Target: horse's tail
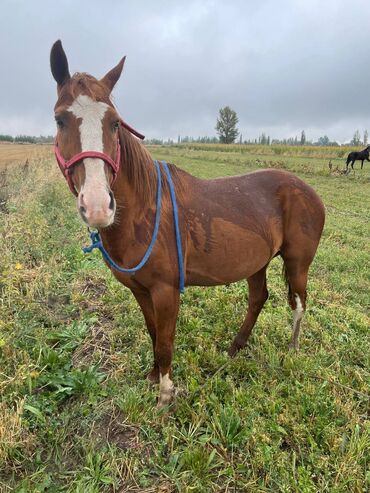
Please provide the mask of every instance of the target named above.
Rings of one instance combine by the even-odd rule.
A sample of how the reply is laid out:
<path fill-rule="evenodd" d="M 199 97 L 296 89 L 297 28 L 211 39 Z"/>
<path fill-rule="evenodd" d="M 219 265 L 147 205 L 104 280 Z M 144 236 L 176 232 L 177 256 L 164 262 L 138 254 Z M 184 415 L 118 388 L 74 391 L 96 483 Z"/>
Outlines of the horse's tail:
<path fill-rule="evenodd" d="M 282 274 L 285 284 L 289 289 L 290 291 L 290 287 L 288 275 L 285 263 L 283 258 L 282 273 Z"/>
<path fill-rule="evenodd" d="M 283 263 L 282 268 L 282 274 L 285 284 L 288 285 L 287 273 L 285 265 L 285 263 Z"/>
<path fill-rule="evenodd" d="M 351 154 L 349 154 L 347 158 L 346 162 L 347 166 L 350 162 L 351 160 Z"/>

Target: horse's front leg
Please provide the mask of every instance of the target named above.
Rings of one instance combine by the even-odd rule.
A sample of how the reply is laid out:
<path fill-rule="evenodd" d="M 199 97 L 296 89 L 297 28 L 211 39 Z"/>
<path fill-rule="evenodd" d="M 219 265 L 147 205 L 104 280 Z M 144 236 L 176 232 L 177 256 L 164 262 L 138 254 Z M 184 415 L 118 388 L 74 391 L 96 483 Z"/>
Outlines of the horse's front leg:
<path fill-rule="evenodd" d="M 178 289 L 170 286 L 161 284 L 157 286 L 151 291 L 151 295 L 154 309 L 156 330 L 155 353 L 155 360 L 159 367 L 160 387 L 160 393 L 158 403 L 158 407 L 162 407 L 168 405 L 174 397 L 175 392 L 175 388 L 171 378 L 171 366 L 174 347 L 174 343 L 176 324 L 179 306 L 179 293 Z"/>
<path fill-rule="evenodd" d="M 159 368 L 155 358 L 156 332 L 155 318 L 153 305 L 151 297 L 149 290 L 143 289 L 132 289 L 132 292 L 138 303 L 143 313 L 147 328 L 151 338 L 153 347 L 154 360 L 154 364 L 152 370 L 148 373 L 147 377 L 150 382 L 155 383 L 159 383 Z"/>

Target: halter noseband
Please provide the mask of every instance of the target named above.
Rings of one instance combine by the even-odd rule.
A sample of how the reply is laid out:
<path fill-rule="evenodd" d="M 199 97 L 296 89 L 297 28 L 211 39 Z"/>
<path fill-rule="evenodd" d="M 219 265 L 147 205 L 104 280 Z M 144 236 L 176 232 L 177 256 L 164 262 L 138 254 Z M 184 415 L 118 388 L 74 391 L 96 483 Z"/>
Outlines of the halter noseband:
<path fill-rule="evenodd" d="M 61 154 L 57 139 L 55 139 L 54 146 L 54 151 L 56 159 L 60 169 L 66 180 L 72 193 L 76 196 L 79 196 L 72 179 L 72 169 L 75 164 L 85 158 L 97 158 L 102 160 L 111 167 L 113 174 L 113 183 L 115 180 L 119 170 L 120 164 L 121 149 L 118 135 L 117 140 L 116 156 L 115 160 L 106 154 L 98 151 L 84 151 L 77 154 L 68 160 L 65 160 Z M 145 138 L 142 134 L 135 130 L 122 120 L 120 120 L 120 124 L 134 135 L 142 140 Z"/>

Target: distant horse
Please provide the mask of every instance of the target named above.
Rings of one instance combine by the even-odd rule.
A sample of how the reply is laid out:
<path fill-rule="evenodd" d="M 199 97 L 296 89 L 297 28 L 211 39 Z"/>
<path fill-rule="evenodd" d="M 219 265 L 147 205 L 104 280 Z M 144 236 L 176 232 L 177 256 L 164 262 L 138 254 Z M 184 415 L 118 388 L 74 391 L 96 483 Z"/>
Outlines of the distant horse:
<path fill-rule="evenodd" d="M 174 394 L 171 369 L 180 296 L 179 271 L 183 264 L 186 285 L 216 286 L 247 279 L 249 287 L 248 310 L 244 321 L 229 350 L 230 357 L 244 347 L 267 297 L 266 270 L 273 257 L 282 256 L 289 292 L 288 299 L 294 314 L 291 347 L 297 348 L 301 321 L 306 305 L 306 288 L 308 272 L 320 240 L 325 218 L 324 207 L 316 192 L 299 178 L 283 170 L 267 169 L 239 176 L 206 180 L 195 177 L 172 164 L 168 165 L 177 197 L 178 219 L 183 257 L 181 264 L 178 255 L 169 182 L 165 163 L 154 162 L 146 149 L 122 123 L 109 95 L 122 73 L 124 59 L 100 80 L 86 74 L 77 73 L 70 77 L 67 59 L 61 44 L 58 40 L 51 49 L 51 71 L 57 83 L 58 100 L 55 106 L 55 116 L 58 129 L 55 148 L 58 161 L 77 200 L 78 211 L 86 224 L 99 230 L 102 242 L 110 257 L 120 266 L 132 266 L 142 259 L 152 236 L 158 209 L 161 213 L 157 239 L 147 263 L 136 274 L 123 274 L 111 266 L 113 275 L 131 290 L 142 310 L 153 345 L 154 365 L 148 376 L 149 380 L 160 384 L 159 407 L 169 404 Z M 162 207 L 157 208 L 160 183 L 162 187 Z"/>
<path fill-rule="evenodd" d="M 363 164 L 365 160 L 370 161 L 369 156 L 370 149 L 370 145 L 361 151 L 354 151 L 348 154 L 348 155 L 346 163 L 346 168 L 347 174 L 349 171 L 348 166 L 351 162 L 352 171 L 354 168 L 354 162 L 357 160 L 361 160 L 361 169 L 363 169 Z"/>

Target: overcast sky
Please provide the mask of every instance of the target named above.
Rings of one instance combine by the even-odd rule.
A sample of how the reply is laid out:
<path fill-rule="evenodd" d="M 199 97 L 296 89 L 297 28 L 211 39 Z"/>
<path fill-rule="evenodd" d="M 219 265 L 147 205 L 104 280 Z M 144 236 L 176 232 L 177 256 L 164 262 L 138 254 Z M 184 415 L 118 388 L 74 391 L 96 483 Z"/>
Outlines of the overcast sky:
<path fill-rule="evenodd" d="M 56 89 L 49 67 L 49 54 L 52 43 L 57 39 L 61 39 L 69 61 L 70 71 L 88 72 L 100 79 L 123 55 L 127 55 L 124 72 L 114 91 L 114 98 L 123 118 L 149 138 L 160 137 L 215 135 L 215 124 L 219 108 L 229 104 L 239 115 L 239 128 L 245 139 L 254 138 L 263 132 L 277 138 L 299 135 L 303 128 L 309 140 L 327 134 L 331 139 L 343 142 L 351 139 L 355 130 L 370 129 L 370 0 L 364 0 L 197 0 L 125 0 L 57 0 L 0 0 L 0 59 L 1 65 L 0 88 L 0 133 L 53 134 L 55 130 L 53 117 Z"/>

